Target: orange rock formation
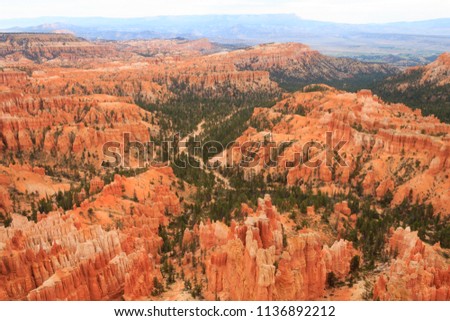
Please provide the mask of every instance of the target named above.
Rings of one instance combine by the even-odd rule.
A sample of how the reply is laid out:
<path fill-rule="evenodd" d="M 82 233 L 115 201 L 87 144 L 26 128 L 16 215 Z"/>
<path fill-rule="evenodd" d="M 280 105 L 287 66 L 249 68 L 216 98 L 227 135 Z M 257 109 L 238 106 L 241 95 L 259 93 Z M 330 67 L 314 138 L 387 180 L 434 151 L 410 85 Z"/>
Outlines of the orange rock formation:
<path fill-rule="evenodd" d="M 23 216 L 15 215 L 11 228 L 0 227 L 0 299 L 7 300 L 27 299 L 32 300 L 107 300 L 123 298 L 128 299 L 142 299 L 148 297 L 153 287 L 153 277 L 161 278 L 160 272 L 155 266 L 158 262 L 158 249 L 161 245 L 161 240 L 158 235 L 158 225 L 167 223 L 166 213 L 178 214 L 180 210 L 178 198 L 167 187 L 174 178 L 171 169 L 156 169 L 129 179 L 117 175 L 113 183 L 106 185 L 93 201 L 89 199 L 83 202 L 80 207 L 66 213 L 54 212 L 49 214 L 37 223 L 29 222 Z M 131 195 L 134 191 L 140 196 L 137 203 L 124 199 L 123 195 Z M 111 229 L 113 221 L 118 228 Z"/>
<path fill-rule="evenodd" d="M 207 252 L 206 276 L 208 280 L 206 299 L 212 299 L 219 298 L 229 300 L 313 300 L 322 298 L 325 289 L 326 273 L 334 271 L 340 278 L 348 275 L 351 257 L 356 253 L 350 243 L 342 240 L 336 243 L 330 248 L 323 245 L 319 235 L 310 230 L 303 230 L 299 232 L 290 232 L 283 242 L 284 228 L 280 221 L 280 216 L 267 194 L 264 199 L 259 199 L 256 212 L 250 212 L 242 225 L 232 224 L 230 228 L 219 222 L 203 224 L 199 228 L 200 244 L 203 250 Z"/>
<path fill-rule="evenodd" d="M 413 111 L 404 105 L 385 103 L 368 91 L 353 93 L 342 92 L 322 85 L 310 92 L 298 92 L 289 95 L 269 109 L 265 108 L 255 109 L 252 119 L 254 124 L 261 124 L 261 129 L 249 128 L 225 154 L 211 159 L 225 164 L 231 160 L 236 164 L 241 163 L 252 153 L 255 160 L 243 170 L 248 173 L 267 175 L 279 175 L 287 171 L 287 185 L 294 185 L 319 181 L 327 183 L 321 190 L 330 194 L 339 191 L 345 191 L 347 187 L 361 185 L 364 195 L 375 195 L 381 200 L 389 190 L 394 195 L 392 203 L 397 205 L 412 193 L 413 200 L 423 201 L 431 203 L 436 211 L 444 215 L 450 214 L 450 182 L 447 178 L 450 174 L 450 142 L 448 138 L 450 125 L 439 122 L 434 116 L 422 117 L 419 110 Z M 345 162 L 343 166 L 338 165 L 335 158 L 331 156 L 331 166 L 326 165 L 326 131 L 332 134 L 331 149 L 340 141 L 344 142 L 339 152 Z M 288 144 L 276 158 L 277 164 L 268 166 L 266 143 L 268 135 L 275 146 L 283 142 Z M 323 148 L 312 148 L 311 162 L 320 160 L 320 167 L 314 164 L 306 165 L 303 156 L 304 145 L 312 141 L 319 142 Z M 297 114 L 300 109 L 305 116 Z M 253 146 L 250 150 L 249 143 Z"/>
<path fill-rule="evenodd" d="M 411 232 L 409 228 L 404 229 L 398 228 L 392 236 L 389 242 L 389 248 L 396 256 L 391 265 L 388 273 L 379 277 L 374 289 L 374 299 L 387 300 L 437 300 L 441 301 L 450 300 L 450 264 L 449 259 L 444 258 L 439 245 L 431 246 L 422 242 L 418 237 L 416 232 Z"/>

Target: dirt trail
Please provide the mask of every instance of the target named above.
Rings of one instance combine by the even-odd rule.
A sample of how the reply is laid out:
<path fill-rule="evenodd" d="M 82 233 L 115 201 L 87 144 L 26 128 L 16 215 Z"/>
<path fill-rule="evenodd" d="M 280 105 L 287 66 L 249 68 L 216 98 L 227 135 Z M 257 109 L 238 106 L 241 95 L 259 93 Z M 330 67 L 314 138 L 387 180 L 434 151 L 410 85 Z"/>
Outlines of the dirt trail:
<path fill-rule="evenodd" d="M 161 297 L 158 298 L 158 300 L 163 301 L 192 301 L 193 299 L 190 293 L 184 290 L 184 283 L 181 279 L 177 279 L 175 283 L 171 285 L 170 286 L 166 291 L 162 293 Z"/>
<path fill-rule="evenodd" d="M 201 168 L 207 173 L 212 173 L 215 177 L 215 182 L 223 184 L 225 189 L 234 190 L 230 183 L 229 179 L 225 177 L 215 170 L 210 170 L 212 169 L 207 168 L 202 158 L 196 155 L 189 155 L 199 162 Z M 179 145 L 179 153 L 184 153 L 188 155 L 188 146 L 187 142 L 189 141 L 189 137 L 201 136 L 204 132 L 204 128 L 205 120 L 202 120 L 197 126 L 195 130 L 181 139 Z M 226 117 L 230 117 L 230 115 Z"/>

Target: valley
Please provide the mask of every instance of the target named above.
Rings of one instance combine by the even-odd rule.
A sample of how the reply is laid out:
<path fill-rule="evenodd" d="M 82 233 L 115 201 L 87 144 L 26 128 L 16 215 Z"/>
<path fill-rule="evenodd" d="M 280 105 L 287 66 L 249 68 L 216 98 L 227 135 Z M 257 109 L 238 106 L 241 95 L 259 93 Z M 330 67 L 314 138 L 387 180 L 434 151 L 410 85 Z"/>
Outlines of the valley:
<path fill-rule="evenodd" d="M 403 70 L 394 64 L 368 63 L 349 58 L 332 57 L 295 42 L 259 44 L 243 48 L 220 44 L 203 38 L 194 40 L 174 39 L 91 41 L 65 33 L 0 33 L 0 300 L 442 300 L 450 300 L 450 128 L 448 116 L 449 53 L 442 53 L 432 63 Z"/>

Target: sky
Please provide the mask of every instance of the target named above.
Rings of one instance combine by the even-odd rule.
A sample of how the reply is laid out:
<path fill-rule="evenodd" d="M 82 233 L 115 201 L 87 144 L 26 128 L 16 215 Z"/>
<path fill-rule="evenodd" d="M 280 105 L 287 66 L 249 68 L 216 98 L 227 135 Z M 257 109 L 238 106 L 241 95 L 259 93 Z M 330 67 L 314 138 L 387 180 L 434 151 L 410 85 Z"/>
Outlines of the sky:
<path fill-rule="evenodd" d="M 450 17 L 450 0 L 311 0 L 220 0 L 156 0 L 41 0 L 0 0 L 0 19 L 39 17 L 43 16 L 96 17 L 139 17 L 165 15 L 193 15 L 216 14 L 258 14 L 281 13 L 293 13 L 304 19 L 338 22 L 355 23 L 383 23 L 387 22 L 424 20 Z"/>

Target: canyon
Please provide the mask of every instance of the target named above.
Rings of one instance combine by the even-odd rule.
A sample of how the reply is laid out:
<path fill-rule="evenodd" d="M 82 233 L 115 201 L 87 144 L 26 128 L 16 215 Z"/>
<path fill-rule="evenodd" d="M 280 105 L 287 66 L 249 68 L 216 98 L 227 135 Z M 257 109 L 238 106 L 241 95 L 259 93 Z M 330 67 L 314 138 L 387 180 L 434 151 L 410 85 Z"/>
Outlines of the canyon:
<path fill-rule="evenodd" d="M 450 300 L 450 258 L 450 149 L 450 125 L 432 115 L 402 103 L 392 103 L 389 95 L 377 95 L 378 90 L 363 89 L 376 81 L 392 81 L 401 75 L 420 72 L 420 86 L 443 87 L 449 84 L 448 52 L 429 65 L 399 71 L 397 67 L 326 56 L 301 43 L 275 43 L 239 48 L 207 40 L 164 39 L 115 41 L 90 41 L 65 33 L 44 34 L 4 33 L 0 35 L 0 300 L 342 300 Z M 196 139 L 215 140 L 228 147 L 205 154 L 191 153 Z M 407 79 L 398 88 L 415 91 L 416 83 Z M 199 168 L 177 166 L 187 159 Z"/>

